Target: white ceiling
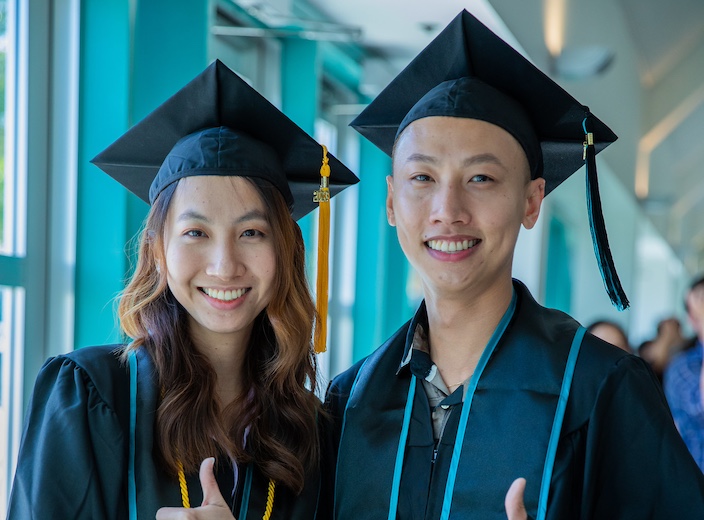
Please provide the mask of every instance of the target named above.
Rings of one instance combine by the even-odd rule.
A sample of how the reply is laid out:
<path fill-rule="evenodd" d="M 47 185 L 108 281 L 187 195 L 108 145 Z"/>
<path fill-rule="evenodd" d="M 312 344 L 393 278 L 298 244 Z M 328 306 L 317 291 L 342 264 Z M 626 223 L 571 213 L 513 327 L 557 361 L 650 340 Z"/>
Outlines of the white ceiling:
<path fill-rule="evenodd" d="M 671 244 L 676 253 L 690 266 L 704 266 L 704 56 L 704 0 L 462 0 L 307 0 L 334 22 L 361 29 L 361 44 L 379 58 L 369 61 L 365 88 L 372 94 L 376 93 L 427 44 L 462 8 L 466 8 L 510 43 L 524 52 L 546 73 L 551 65 L 545 42 L 544 8 L 548 4 L 562 4 L 565 10 L 565 47 L 604 44 L 616 54 L 612 65 L 600 77 L 579 81 L 558 80 L 565 89 L 587 105 L 619 135 L 619 142 L 604 152 L 605 159 L 627 190 L 633 193 L 658 230 Z"/>

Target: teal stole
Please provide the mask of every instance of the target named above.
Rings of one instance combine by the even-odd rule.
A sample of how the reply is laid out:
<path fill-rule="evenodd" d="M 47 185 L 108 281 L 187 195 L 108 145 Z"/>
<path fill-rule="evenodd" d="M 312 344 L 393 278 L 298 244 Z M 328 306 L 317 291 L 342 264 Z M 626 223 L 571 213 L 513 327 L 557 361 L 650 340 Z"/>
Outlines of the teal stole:
<path fill-rule="evenodd" d="M 544 519 L 547 509 L 552 472 L 574 369 L 585 330 L 564 314 L 554 312 L 541 319 L 522 311 L 516 293 L 485 349 L 466 390 L 464 402 L 454 413 L 453 431 L 446 430 L 439 448 L 440 457 L 434 462 L 429 406 L 421 383 L 408 373 L 395 374 L 406 349 L 410 347 L 416 321 L 405 327 L 365 361 L 356 376 L 344 413 L 336 479 L 335 514 L 336 519 L 427 518 L 447 520 L 478 518 L 505 518 L 504 497 L 511 483 L 520 476 L 527 479 L 525 502 L 530 517 Z M 524 307 L 538 307 L 528 294 Z M 418 505 L 424 503 L 427 511 L 418 511 Z M 428 494 L 415 504 L 414 500 L 423 493 Z"/>

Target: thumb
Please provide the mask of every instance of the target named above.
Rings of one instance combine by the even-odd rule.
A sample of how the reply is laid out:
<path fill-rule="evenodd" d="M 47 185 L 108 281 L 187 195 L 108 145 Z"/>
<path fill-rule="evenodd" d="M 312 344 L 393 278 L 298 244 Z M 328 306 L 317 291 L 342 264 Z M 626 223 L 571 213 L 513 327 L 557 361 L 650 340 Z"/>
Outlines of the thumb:
<path fill-rule="evenodd" d="M 505 498 L 505 506 L 508 520 L 527 520 L 527 512 L 524 505 L 523 498 L 526 485 L 526 480 L 523 478 L 518 478 L 513 482 L 508 491 Z"/>
<path fill-rule="evenodd" d="M 214 469 L 215 459 L 211 457 L 203 460 L 200 467 L 199 473 L 199 477 L 203 493 L 203 501 L 201 506 L 214 505 L 221 505 L 227 507 L 221 493 L 214 474 Z"/>

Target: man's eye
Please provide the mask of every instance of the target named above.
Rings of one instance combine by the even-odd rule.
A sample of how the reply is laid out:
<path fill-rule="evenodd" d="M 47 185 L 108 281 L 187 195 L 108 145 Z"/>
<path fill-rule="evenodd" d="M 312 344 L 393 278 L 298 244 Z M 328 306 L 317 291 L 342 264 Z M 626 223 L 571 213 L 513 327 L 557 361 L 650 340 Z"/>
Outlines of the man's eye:
<path fill-rule="evenodd" d="M 476 175 L 471 178 L 470 182 L 474 182 L 481 183 L 487 182 L 491 180 L 491 178 L 485 175 Z"/>
<path fill-rule="evenodd" d="M 430 182 L 432 179 L 429 175 L 425 174 L 420 174 L 416 175 L 411 179 L 423 182 Z"/>

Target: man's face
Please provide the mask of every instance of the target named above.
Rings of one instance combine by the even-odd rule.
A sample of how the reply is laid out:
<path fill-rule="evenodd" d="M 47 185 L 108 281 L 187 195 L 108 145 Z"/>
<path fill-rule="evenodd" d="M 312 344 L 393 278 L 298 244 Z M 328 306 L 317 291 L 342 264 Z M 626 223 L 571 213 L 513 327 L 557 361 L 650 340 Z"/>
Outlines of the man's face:
<path fill-rule="evenodd" d="M 406 128 L 396 143 L 392 176 L 387 177 L 387 217 L 390 224 L 396 226 L 400 244 L 410 262 L 421 276 L 427 296 L 428 289 L 444 297 L 455 293 L 467 295 L 493 287 L 497 280 L 510 281 L 513 252 L 521 224 L 531 229 L 537 220 L 545 186 L 544 179 L 530 180 L 527 159 L 520 145 L 508 132 L 490 123 L 472 119 L 448 117 L 429 117 L 415 121 Z"/>

